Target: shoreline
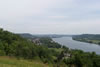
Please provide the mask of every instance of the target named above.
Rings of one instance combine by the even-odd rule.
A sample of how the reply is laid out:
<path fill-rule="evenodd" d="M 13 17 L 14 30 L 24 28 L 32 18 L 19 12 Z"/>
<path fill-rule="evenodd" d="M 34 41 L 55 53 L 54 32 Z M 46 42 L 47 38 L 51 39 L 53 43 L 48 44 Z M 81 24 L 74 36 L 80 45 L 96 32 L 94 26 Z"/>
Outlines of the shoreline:
<path fill-rule="evenodd" d="M 100 46 L 100 44 L 96 43 L 95 43 L 92 41 L 85 41 L 77 39 L 73 39 L 72 37 L 72 40 L 79 41 L 79 42 L 83 42 L 91 44 L 95 44 Z"/>

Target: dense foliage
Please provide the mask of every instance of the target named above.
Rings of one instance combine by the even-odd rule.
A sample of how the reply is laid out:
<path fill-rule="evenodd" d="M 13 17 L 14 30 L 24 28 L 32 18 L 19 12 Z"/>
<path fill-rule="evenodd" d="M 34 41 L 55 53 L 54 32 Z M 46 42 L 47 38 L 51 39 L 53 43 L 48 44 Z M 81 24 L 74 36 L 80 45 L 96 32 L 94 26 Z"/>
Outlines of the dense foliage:
<path fill-rule="evenodd" d="M 80 50 L 71 50 L 71 54 L 72 54 L 71 58 L 65 59 L 64 60 L 64 61 L 67 65 L 71 67 L 71 66 L 80 67 L 100 67 L 100 56 L 95 54 L 94 52 L 90 53 L 87 52 L 87 53 Z"/>
<path fill-rule="evenodd" d="M 5 31 L 2 29 L 0 29 L 0 55 L 3 56 L 13 56 L 19 58 L 32 59 L 36 58 L 36 57 L 40 59 L 44 62 L 46 63 L 47 62 L 52 62 L 52 56 L 51 55 L 53 54 L 49 54 L 53 51 L 49 52 L 51 51 L 47 48 L 42 46 L 38 46 L 35 44 L 29 41 L 28 40 L 21 37 L 20 36 L 7 31 Z"/>
<path fill-rule="evenodd" d="M 51 38 L 47 37 L 42 37 L 41 39 L 40 37 L 40 42 L 41 42 L 43 46 L 45 46 L 49 48 L 61 48 L 61 45 L 53 41 Z"/>
<path fill-rule="evenodd" d="M 19 59 L 21 58 L 25 59 L 38 60 L 38 59 L 42 61 L 44 63 L 49 63 L 53 65 L 55 67 L 67 67 L 65 66 L 70 67 L 100 67 L 100 55 L 96 55 L 93 51 L 93 53 L 88 53 L 78 50 L 71 50 L 64 46 L 62 48 L 58 48 L 62 46 L 54 42 L 49 38 L 44 38 L 40 39 L 42 43 L 43 43 L 48 46 L 46 47 L 42 45 L 37 45 L 28 40 L 21 37 L 20 36 L 7 31 L 5 31 L 2 29 L 0 29 L 0 56 L 6 56 L 15 57 Z M 52 47 L 54 48 L 51 48 Z"/>

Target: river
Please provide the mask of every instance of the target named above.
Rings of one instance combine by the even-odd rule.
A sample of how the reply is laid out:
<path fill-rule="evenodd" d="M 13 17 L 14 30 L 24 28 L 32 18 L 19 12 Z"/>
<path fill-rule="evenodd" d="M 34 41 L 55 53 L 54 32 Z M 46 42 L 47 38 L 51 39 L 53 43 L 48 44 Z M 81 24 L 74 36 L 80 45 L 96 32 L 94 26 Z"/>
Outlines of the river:
<path fill-rule="evenodd" d="M 72 37 L 63 37 L 59 38 L 53 38 L 53 42 L 54 41 L 62 45 L 64 45 L 71 49 L 78 49 L 82 50 L 86 52 L 93 52 L 93 51 L 97 53 L 95 54 L 100 54 L 100 46 L 98 45 L 89 43 L 81 42 L 73 40 L 72 41 Z"/>

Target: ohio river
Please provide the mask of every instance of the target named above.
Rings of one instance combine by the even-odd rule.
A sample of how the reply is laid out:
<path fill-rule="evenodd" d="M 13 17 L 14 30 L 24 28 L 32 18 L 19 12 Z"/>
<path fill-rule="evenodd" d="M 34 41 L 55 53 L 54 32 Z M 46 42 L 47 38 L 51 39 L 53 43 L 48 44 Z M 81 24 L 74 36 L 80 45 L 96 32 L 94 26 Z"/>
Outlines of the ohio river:
<path fill-rule="evenodd" d="M 54 41 L 62 45 L 64 45 L 71 49 L 78 49 L 82 50 L 86 52 L 97 52 L 95 53 L 100 54 L 100 46 L 98 45 L 89 43 L 81 42 L 73 40 L 72 41 L 72 37 L 63 37 L 59 38 L 53 38 L 53 42 Z"/>

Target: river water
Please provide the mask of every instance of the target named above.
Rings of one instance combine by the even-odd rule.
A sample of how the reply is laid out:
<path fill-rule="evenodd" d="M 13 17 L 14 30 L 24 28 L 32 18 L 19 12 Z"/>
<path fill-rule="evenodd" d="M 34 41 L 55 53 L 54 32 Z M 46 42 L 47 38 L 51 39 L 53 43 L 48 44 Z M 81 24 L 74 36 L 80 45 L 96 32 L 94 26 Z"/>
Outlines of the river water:
<path fill-rule="evenodd" d="M 97 53 L 98 54 L 100 54 L 100 46 L 98 45 L 89 43 L 81 42 L 73 40 L 72 41 L 72 37 L 62 37 L 60 38 L 53 38 L 54 41 L 62 45 L 64 45 L 71 49 L 78 49 L 82 50 L 86 52 L 93 52 L 93 51 Z"/>

